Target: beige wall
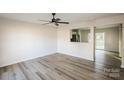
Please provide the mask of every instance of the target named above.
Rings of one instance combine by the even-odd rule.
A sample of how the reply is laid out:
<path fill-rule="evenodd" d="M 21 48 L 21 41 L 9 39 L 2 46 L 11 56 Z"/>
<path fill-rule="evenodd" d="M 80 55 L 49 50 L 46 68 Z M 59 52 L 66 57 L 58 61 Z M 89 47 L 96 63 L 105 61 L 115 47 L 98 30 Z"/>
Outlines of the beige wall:
<path fill-rule="evenodd" d="M 103 28 L 99 29 L 101 28 L 95 30 L 96 33 L 101 33 L 102 31 L 105 35 L 105 39 L 104 50 L 109 51 L 115 52 L 119 52 L 119 27 L 112 27 L 110 28 Z"/>
<path fill-rule="evenodd" d="M 42 25 L 28 23 L 19 21 L 13 20 L 8 19 L 0 18 L 0 67 L 3 66 L 19 62 L 25 60 L 32 59 L 34 58 L 43 56 L 48 54 L 55 53 L 57 49 L 57 37 L 56 30 L 54 28 L 50 27 L 46 27 L 40 26 Z"/>

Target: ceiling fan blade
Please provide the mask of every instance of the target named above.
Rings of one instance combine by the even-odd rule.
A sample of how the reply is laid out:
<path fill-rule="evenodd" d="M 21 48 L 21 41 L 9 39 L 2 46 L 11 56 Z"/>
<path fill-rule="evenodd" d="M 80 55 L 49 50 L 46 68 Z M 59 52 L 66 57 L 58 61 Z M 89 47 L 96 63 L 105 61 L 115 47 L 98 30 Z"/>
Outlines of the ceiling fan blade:
<path fill-rule="evenodd" d="M 38 21 L 48 22 L 50 21 L 44 20 L 40 20 Z"/>
<path fill-rule="evenodd" d="M 42 24 L 43 25 L 52 24 L 50 23 L 51 22 Z"/>
<path fill-rule="evenodd" d="M 55 23 L 65 24 L 69 24 L 69 22 L 57 22 Z"/>
<path fill-rule="evenodd" d="M 59 18 L 54 19 L 56 20 L 56 22 L 60 21 L 62 19 Z"/>

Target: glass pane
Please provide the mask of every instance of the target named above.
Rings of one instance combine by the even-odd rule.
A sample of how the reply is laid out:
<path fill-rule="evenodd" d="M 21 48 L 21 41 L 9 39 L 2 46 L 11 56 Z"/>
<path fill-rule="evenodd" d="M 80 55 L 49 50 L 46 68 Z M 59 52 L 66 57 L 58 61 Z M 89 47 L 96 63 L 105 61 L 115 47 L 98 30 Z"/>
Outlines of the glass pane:
<path fill-rule="evenodd" d="M 103 33 L 96 33 L 96 49 L 104 49 L 104 40 L 105 34 Z"/>

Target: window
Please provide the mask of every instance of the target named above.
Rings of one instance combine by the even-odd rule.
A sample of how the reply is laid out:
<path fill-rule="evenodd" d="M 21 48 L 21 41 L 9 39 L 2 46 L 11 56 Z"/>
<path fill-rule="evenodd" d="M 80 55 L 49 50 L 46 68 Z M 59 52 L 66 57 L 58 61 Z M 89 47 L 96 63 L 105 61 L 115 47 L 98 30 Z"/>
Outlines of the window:
<path fill-rule="evenodd" d="M 105 34 L 103 33 L 96 33 L 96 49 L 104 49 L 104 42 Z"/>

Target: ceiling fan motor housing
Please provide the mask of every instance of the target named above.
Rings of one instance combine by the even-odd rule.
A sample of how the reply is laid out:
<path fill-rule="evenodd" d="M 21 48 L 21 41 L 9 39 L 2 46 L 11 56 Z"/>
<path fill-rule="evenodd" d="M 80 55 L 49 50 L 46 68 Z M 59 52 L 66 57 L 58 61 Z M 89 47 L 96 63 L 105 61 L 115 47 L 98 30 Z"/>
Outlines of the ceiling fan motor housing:
<path fill-rule="evenodd" d="M 56 21 L 55 17 L 54 17 L 56 13 L 52 13 L 53 16 L 52 21 L 52 22 L 56 22 Z"/>

